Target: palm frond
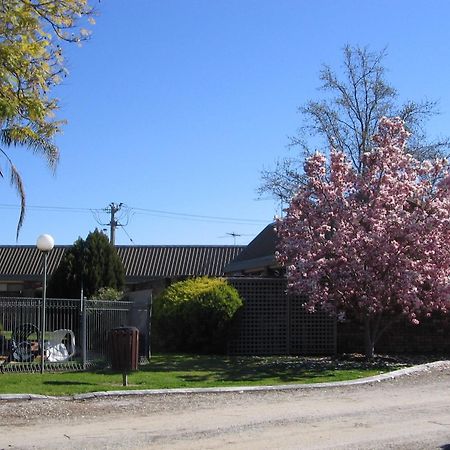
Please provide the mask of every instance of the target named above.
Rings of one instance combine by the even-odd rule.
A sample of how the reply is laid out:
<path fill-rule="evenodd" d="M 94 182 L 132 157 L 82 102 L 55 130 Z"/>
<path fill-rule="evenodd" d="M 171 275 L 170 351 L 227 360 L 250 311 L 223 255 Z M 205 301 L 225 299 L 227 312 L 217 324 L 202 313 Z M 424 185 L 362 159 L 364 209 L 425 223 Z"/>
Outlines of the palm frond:
<path fill-rule="evenodd" d="M 47 137 L 45 133 L 38 132 L 26 126 L 14 126 L 9 128 L 5 128 L 0 131 L 0 142 L 9 147 L 12 146 L 23 146 L 31 150 L 33 153 L 38 154 L 44 157 L 49 167 L 53 170 L 55 170 L 59 159 L 59 151 L 56 145 L 52 143 L 49 137 Z"/>
<path fill-rule="evenodd" d="M 26 204 L 25 192 L 23 182 L 21 177 L 15 166 L 11 162 L 10 167 L 11 172 L 10 181 L 11 185 L 15 188 L 19 195 L 21 204 L 19 219 L 17 224 L 16 233 L 16 242 L 18 239 L 20 230 L 23 224 L 24 218 L 25 218 Z"/>
<path fill-rule="evenodd" d="M 21 204 L 20 211 L 19 219 L 17 224 L 16 233 L 16 241 L 18 240 L 19 234 L 25 217 L 26 205 L 26 201 L 24 185 L 20 174 L 10 158 L 4 150 L 0 148 L 0 153 L 2 153 L 7 161 L 11 172 L 10 179 L 10 184 L 15 188 L 19 195 Z M 0 175 L 3 177 L 3 174 Z"/>

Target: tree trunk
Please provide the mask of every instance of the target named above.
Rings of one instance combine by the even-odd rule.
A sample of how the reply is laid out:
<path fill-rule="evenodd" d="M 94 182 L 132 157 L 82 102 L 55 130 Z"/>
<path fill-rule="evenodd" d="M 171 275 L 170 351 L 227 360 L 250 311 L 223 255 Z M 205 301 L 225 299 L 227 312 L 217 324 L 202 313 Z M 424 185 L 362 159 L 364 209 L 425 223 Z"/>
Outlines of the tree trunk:
<path fill-rule="evenodd" d="M 365 339 L 365 355 L 367 359 L 373 359 L 374 355 L 374 348 L 375 344 L 374 337 L 374 333 L 371 333 L 371 323 L 370 319 L 366 318 L 365 323 L 364 337 Z"/>

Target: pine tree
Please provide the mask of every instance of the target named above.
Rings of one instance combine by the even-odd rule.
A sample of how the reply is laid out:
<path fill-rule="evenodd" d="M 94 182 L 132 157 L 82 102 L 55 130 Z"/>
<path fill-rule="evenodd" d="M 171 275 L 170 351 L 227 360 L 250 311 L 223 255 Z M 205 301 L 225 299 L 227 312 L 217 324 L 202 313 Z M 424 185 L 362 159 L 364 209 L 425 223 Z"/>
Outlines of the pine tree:
<path fill-rule="evenodd" d="M 55 297 L 76 298 L 80 297 L 81 288 L 83 288 L 84 296 L 91 298 L 99 289 L 107 287 L 119 290 L 123 288 L 124 282 L 124 269 L 121 261 L 114 247 L 110 243 L 106 235 L 96 229 L 87 236 L 86 240 L 79 238 L 70 249 L 66 252 L 60 265 L 53 275 L 49 283 L 49 295 Z"/>

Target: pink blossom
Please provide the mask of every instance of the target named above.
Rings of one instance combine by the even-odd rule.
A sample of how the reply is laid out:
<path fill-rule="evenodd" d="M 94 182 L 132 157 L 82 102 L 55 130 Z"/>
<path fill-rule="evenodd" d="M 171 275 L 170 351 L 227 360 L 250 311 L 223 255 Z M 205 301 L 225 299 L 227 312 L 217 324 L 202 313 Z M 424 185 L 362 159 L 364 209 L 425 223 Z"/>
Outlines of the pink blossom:
<path fill-rule="evenodd" d="M 343 153 L 332 150 L 328 164 L 324 155 L 316 153 L 305 162 L 306 183 L 293 198 L 284 218 L 277 221 L 277 229 L 280 239 L 278 259 L 286 267 L 290 290 L 308 296 L 308 309 L 320 306 L 337 314 L 348 313 L 366 323 L 375 323 L 378 316 L 403 315 L 416 325 L 419 316 L 450 309 L 450 175 L 447 162 L 443 159 L 421 163 L 406 152 L 406 142 L 409 135 L 399 118 L 390 119 L 382 118 L 378 133 L 373 139 L 377 146 L 362 156 L 364 170 L 357 174 Z"/>

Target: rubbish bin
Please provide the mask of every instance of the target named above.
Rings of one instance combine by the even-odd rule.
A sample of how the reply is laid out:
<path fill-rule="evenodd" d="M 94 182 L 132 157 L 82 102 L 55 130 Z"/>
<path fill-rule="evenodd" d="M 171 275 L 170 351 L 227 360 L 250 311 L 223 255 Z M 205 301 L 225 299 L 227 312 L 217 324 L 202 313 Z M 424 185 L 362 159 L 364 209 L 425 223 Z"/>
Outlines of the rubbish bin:
<path fill-rule="evenodd" d="M 138 370 L 139 350 L 139 330 L 135 327 L 120 327 L 110 330 L 110 350 L 111 366 L 114 371 L 118 371 L 127 374 L 132 371 Z"/>

